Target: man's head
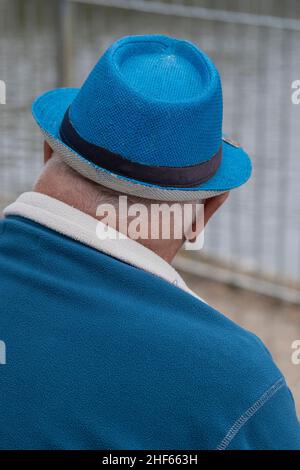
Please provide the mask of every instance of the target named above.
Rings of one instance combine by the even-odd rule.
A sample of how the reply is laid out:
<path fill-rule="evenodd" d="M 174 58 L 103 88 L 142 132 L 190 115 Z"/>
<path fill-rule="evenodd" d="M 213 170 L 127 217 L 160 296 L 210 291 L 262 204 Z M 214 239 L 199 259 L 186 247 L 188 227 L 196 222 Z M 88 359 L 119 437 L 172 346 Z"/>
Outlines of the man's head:
<path fill-rule="evenodd" d="M 191 42 L 160 35 L 127 36 L 113 43 L 100 58 L 81 88 L 65 88 L 48 91 L 36 99 L 32 106 L 33 115 L 50 146 L 59 153 L 65 162 L 86 178 L 103 186 L 111 188 L 120 193 L 133 194 L 142 198 L 164 201 L 197 201 L 213 197 L 239 186 L 247 181 L 251 173 L 251 163 L 248 156 L 238 144 L 224 136 L 222 126 L 223 107 L 221 80 L 217 68 L 208 56 Z M 223 200 L 223 196 L 213 202 Z"/>
<path fill-rule="evenodd" d="M 51 90 L 38 97 L 32 105 L 33 115 L 47 141 L 45 148 L 46 167 L 35 188 L 59 199 L 97 218 L 140 242 L 170 261 L 186 240 L 193 240 L 228 196 L 229 191 L 245 183 L 251 175 L 251 163 L 249 157 L 237 143 L 224 136 L 222 126 L 223 107 L 221 79 L 217 68 L 208 56 L 191 42 L 160 35 L 127 36 L 113 43 L 100 58 L 80 89 L 70 88 Z M 159 204 L 163 205 L 162 213 L 154 220 L 152 210 Z M 133 213 L 140 208 L 138 220 L 133 220 Z M 118 214 L 112 217 L 107 216 L 104 209 Z M 163 236 L 163 229 L 170 229 L 170 236 Z M 127 202 L 126 212 L 122 202 L 125 197 Z"/>
<path fill-rule="evenodd" d="M 181 202 L 175 201 L 165 202 L 119 193 L 87 179 L 72 169 L 60 158 L 59 154 L 53 151 L 49 144 L 44 142 L 44 156 L 45 166 L 35 185 L 35 191 L 48 195 L 76 208 L 101 221 L 139 242 L 153 251 L 170 263 L 186 240 L 192 241 L 202 230 L 212 216 L 228 197 L 229 192 L 207 199 L 204 203 L 204 209 L 203 218 L 198 215 L 200 201 L 191 201 Z M 111 214 L 113 208 L 115 214 Z"/>

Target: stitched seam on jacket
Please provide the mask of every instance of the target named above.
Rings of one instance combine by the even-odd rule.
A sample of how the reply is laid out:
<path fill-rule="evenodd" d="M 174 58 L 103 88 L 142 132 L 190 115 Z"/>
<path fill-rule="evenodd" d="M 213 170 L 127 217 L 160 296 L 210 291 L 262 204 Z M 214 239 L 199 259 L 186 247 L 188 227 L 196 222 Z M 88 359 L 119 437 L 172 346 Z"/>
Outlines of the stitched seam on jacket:
<path fill-rule="evenodd" d="M 280 378 L 244 413 L 239 417 L 230 429 L 224 438 L 217 447 L 216 450 L 225 450 L 235 437 L 242 428 L 254 414 L 268 402 L 285 384 L 284 378 Z"/>

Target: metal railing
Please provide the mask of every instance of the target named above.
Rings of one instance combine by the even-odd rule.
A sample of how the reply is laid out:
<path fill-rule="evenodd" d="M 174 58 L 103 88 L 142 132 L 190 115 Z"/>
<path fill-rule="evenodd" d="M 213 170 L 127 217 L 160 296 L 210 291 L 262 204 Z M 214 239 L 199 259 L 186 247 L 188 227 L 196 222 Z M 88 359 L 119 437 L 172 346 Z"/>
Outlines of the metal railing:
<path fill-rule="evenodd" d="M 173 16 L 181 18 L 197 19 L 211 21 L 216 21 L 224 23 L 239 24 L 250 26 L 259 26 L 283 29 L 295 31 L 300 31 L 300 20 L 291 18 L 282 18 L 277 16 L 256 14 L 243 12 L 229 11 L 221 9 L 213 9 L 199 6 L 195 4 L 190 5 L 182 3 L 165 2 L 152 0 L 68 0 L 76 3 L 116 8 L 145 13 L 150 13 L 169 16 Z"/>

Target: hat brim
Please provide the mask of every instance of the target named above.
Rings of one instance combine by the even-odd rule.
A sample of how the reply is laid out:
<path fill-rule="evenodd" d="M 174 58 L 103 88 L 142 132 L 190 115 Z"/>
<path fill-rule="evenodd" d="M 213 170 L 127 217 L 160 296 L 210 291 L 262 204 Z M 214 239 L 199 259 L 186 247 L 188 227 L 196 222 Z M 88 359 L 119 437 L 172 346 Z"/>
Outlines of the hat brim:
<path fill-rule="evenodd" d="M 36 99 L 32 106 L 33 116 L 43 133 L 45 138 L 54 150 L 58 152 L 67 164 L 84 176 L 102 185 L 121 192 L 158 200 L 180 201 L 198 199 L 205 199 L 238 187 L 245 183 L 251 175 L 251 162 L 249 157 L 242 148 L 223 140 L 222 159 L 221 164 L 214 176 L 206 182 L 196 187 L 188 188 L 164 187 L 134 180 L 123 176 L 118 175 L 90 162 L 62 141 L 59 132 L 60 127 L 65 113 L 79 91 L 77 88 L 62 88 L 47 92 Z"/>

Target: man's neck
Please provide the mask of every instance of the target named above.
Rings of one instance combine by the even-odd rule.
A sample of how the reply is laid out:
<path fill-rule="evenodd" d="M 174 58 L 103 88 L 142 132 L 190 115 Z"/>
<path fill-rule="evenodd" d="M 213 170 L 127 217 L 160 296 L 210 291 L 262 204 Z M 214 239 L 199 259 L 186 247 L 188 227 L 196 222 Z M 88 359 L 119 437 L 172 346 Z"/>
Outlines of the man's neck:
<path fill-rule="evenodd" d="M 118 213 L 118 205 L 119 203 L 118 194 L 106 189 L 91 181 L 86 179 L 71 169 L 63 162 L 57 156 L 53 155 L 46 165 L 40 177 L 34 187 L 34 191 L 41 193 L 59 200 L 87 214 L 96 219 L 101 220 L 97 215 L 97 211 L 101 204 L 110 204 L 116 207 L 116 213 Z M 149 238 L 145 239 L 140 238 L 135 240 L 154 252 L 170 264 L 182 245 L 182 240 L 175 239 L 169 240 L 153 239 Z M 123 229 L 125 225 L 117 218 L 114 223 L 110 222 L 109 225 L 113 228 L 129 236 Z"/>

